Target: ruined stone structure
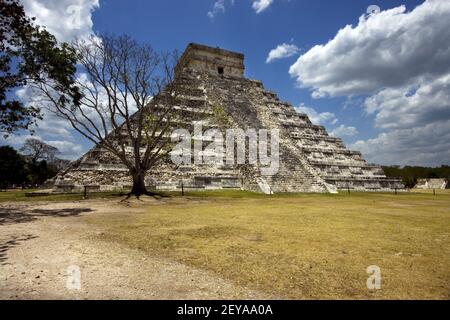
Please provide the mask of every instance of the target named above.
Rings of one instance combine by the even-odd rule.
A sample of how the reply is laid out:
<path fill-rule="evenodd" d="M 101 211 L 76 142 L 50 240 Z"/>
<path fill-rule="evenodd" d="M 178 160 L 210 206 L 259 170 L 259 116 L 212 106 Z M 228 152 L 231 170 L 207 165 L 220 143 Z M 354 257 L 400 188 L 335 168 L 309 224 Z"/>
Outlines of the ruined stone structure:
<path fill-rule="evenodd" d="M 367 191 L 380 191 L 403 187 L 400 180 L 387 178 L 379 166 L 368 164 L 362 157 L 361 152 L 348 150 L 340 138 L 329 136 L 323 126 L 312 124 L 306 114 L 298 113 L 290 103 L 280 101 L 276 94 L 265 89 L 260 81 L 244 78 L 244 55 L 242 54 L 196 44 L 189 44 L 177 65 L 175 78 L 181 91 L 179 108 L 189 113 L 181 127 L 190 126 L 193 121 L 201 120 L 206 127 L 257 129 L 263 128 L 280 130 L 280 167 L 276 174 L 269 176 L 262 176 L 256 165 L 242 165 L 208 164 L 184 166 L 176 166 L 168 159 L 148 173 L 146 183 L 149 187 L 173 190 L 181 187 L 199 189 L 235 188 L 268 193 L 275 192 L 335 192 L 340 189 L 348 189 Z M 104 190 L 129 188 L 132 183 L 126 168 L 120 162 L 99 146 L 96 146 L 57 177 L 54 189 L 59 190 L 80 190 L 87 184 L 91 189 Z"/>
<path fill-rule="evenodd" d="M 448 186 L 448 181 L 445 179 L 439 179 L 435 178 L 437 179 L 418 179 L 417 183 L 414 189 L 446 189 Z"/>

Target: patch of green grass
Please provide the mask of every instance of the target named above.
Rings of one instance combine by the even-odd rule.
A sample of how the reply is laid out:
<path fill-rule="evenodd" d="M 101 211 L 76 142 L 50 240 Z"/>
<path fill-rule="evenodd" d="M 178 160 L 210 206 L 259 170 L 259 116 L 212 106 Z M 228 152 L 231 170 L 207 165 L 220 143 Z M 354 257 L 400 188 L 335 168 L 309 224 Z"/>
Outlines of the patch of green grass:
<path fill-rule="evenodd" d="M 211 199 L 209 200 L 220 199 L 278 199 L 306 197 L 311 198 L 317 197 L 344 198 L 350 196 L 354 198 L 360 197 L 364 198 L 371 194 L 381 197 L 383 195 L 391 196 L 394 193 L 377 193 L 351 192 L 349 195 L 345 190 L 337 194 L 318 194 L 296 193 L 282 193 L 271 195 L 233 189 L 225 189 L 223 190 L 197 191 L 185 191 L 184 196 L 188 198 Z M 26 190 L 9 190 L 6 192 L 0 192 L 0 202 L 7 202 L 24 201 L 28 202 L 49 201 L 64 201 L 79 200 L 83 199 L 83 193 L 64 193 L 51 195 L 35 196 L 28 196 L 25 194 L 40 190 L 36 189 L 28 189 Z M 125 192 L 91 192 L 87 194 L 89 199 L 106 198 L 116 198 L 125 197 Z M 414 198 L 423 197 L 427 197 L 434 192 L 431 190 L 417 190 L 410 192 L 399 192 L 397 196 L 402 197 L 413 196 Z M 180 191 L 171 192 L 169 191 L 160 191 L 152 190 L 161 196 L 172 198 L 182 198 Z M 436 190 L 436 196 L 450 195 L 450 190 Z"/>
<path fill-rule="evenodd" d="M 90 222 L 105 229 L 104 239 L 124 243 L 132 247 L 213 272 L 234 282 L 283 297 L 299 299 L 306 298 L 403 298 L 448 299 L 450 290 L 450 194 L 444 193 L 435 196 L 425 193 L 341 193 L 336 195 L 324 194 L 284 194 L 271 196 L 230 190 L 198 193 L 190 191 L 183 200 L 174 193 L 171 199 L 117 212 L 93 215 L 85 218 Z M 382 274 L 382 289 L 374 291 L 366 289 L 367 267 L 373 265 L 380 266 Z"/>

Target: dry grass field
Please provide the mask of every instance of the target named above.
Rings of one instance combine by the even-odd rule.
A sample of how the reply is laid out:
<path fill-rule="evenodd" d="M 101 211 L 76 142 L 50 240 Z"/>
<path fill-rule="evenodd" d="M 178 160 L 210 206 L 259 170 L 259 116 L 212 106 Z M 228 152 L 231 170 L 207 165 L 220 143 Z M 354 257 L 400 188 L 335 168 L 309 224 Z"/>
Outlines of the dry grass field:
<path fill-rule="evenodd" d="M 85 297 L 92 298 L 176 298 L 255 297 L 254 291 L 260 296 L 294 299 L 450 299 L 450 192 L 439 190 L 435 196 L 429 192 L 401 193 L 397 195 L 384 193 L 288 194 L 269 196 L 245 192 L 231 191 L 189 193 L 184 197 L 174 193 L 160 199 L 120 201 L 124 196 L 109 194 L 91 195 L 89 200 L 82 200 L 82 195 L 71 195 L 27 198 L 21 191 L 0 193 L 0 232 L 6 238 L 27 233 L 34 237 L 9 247 L 3 254 L 4 264 L 2 271 L 8 281 L 8 292 L 22 292 L 36 279 L 31 274 L 28 280 L 16 272 L 15 264 L 49 273 L 47 292 L 58 292 L 54 286 L 57 281 L 64 283 L 61 273 L 66 264 L 54 266 L 52 261 L 77 261 L 89 274 Z M 373 265 L 380 266 L 382 279 L 380 290 L 369 290 L 366 285 L 367 267 Z M 149 276 L 165 289 L 165 296 L 149 284 Z M 199 276 L 193 280 L 184 275 L 184 266 Z M 219 282 L 224 284 L 226 292 L 214 289 Z M 166 265 L 179 271 L 168 276 Z M 148 264 L 151 259 L 163 259 L 164 263 Z M 44 291 L 38 291 L 36 297 L 45 298 Z M 26 211 L 32 215 L 15 218 Z M 202 294 L 188 295 L 191 289 Z M 36 255 L 41 264 L 33 262 Z M 208 275 L 207 281 L 202 274 Z"/>
<path fill-rule="evenodd" d="M 418 193 L 392 194 L 360 193 L 329 195 L 294 194 L 288 195 L 268 196 L 229 192 L 191 193 L 187 201 L 172 201 L 147 205 L 137 213 L 133 210 L 116 214 L 94 215 L 88 218 L 90 223 L 105 229 L 103 240 L 121 243 L 145 251 L 152 255 L 164 256 L 185 264 L 210 271 L 232 281 L 273 295 L 296 299 L 386 298 L 391 299 L 450 299 L 450 194 L 442 191 L 437 195 Z M 368 276 L 365 269 L 372 265 L 380 266 L 382 275 L 382 290 L 368 290 L 366 283 Z"/>

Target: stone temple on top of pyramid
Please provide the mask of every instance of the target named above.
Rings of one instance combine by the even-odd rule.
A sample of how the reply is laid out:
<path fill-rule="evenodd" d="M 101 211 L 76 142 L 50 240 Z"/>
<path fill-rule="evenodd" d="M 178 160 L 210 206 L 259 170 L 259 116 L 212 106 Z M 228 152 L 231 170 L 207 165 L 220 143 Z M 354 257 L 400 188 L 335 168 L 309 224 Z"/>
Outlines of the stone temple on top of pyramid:
<path fill-rule="evenodd" d="M 225 117 L 228 126 L 245 130 L 252 128 L 279 129 L 279 168 L 275 174 L 263 176 L 256 166 L 228 165 L 224 163 L 207 164 L 175 165 L 168 158 L 148 173 L 144 182 L 150 188 L 164 190 L 180 190 L 181 186 L 186 189 L 221 189 L 230 188 L 268 193 L 291 192 L 335 192 L 349 189 L 363 191 L 384 191 L 403 188 L 401 181 L 397 179 L 387 178 L 380 166 L 370 164 L 364 160 L 360 152 L 347 149 L 340 137 L 329 136 L 324 126 L 313 124 L 306 114 L 298 113 L 291 104 L 280 100 L 275 93 L 264 88 L 262 82 L 244 77 L 244 55 L 222 49 L 190 43 L 181 57 L 175 70 L 175 79 L 178 83 L 181 91 L 181 101 L 178 107 L 186 110 L 189 115 L 184 122 L 191 122 L 202 116 L 214 114 L 218 108 L 221 113 L 220 120 L 211 116 L 205 125 L 213 127 Z M 78 191 L 87 186 L 92 190 L 125 190 L 131 188 L 132 182 L 127 169 L 120 161 L 100 146 L 95 146 L 67 169 L 59 174 L 54 182 L 54 191 Z"/>

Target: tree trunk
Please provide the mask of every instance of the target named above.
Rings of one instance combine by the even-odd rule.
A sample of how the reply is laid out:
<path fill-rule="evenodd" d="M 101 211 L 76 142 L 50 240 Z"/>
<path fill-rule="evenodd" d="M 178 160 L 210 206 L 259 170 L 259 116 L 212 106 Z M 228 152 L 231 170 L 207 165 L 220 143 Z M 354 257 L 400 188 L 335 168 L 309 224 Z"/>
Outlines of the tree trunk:
<path fill-rule="evenodd" d="M 133 186 L 130 195 L 135 195 L 138 199 L 141 195 L 145 195 L 148 194 L 145 184 L 145 172 L 137 172 L 139 173 L 132 174 L 133 182 Z"/>

